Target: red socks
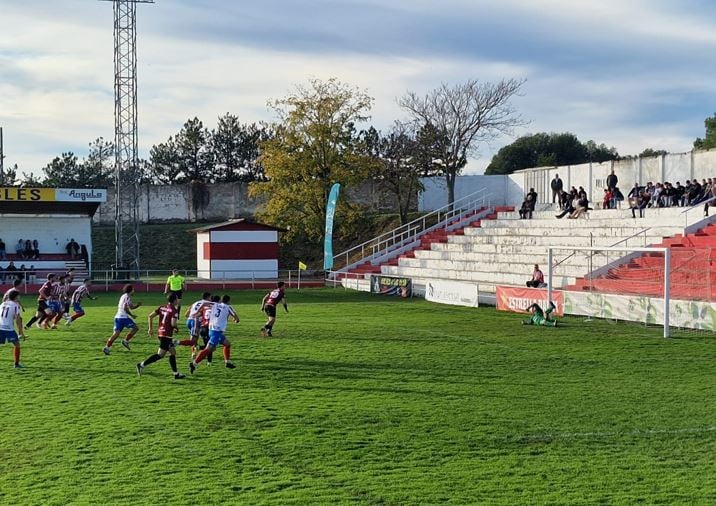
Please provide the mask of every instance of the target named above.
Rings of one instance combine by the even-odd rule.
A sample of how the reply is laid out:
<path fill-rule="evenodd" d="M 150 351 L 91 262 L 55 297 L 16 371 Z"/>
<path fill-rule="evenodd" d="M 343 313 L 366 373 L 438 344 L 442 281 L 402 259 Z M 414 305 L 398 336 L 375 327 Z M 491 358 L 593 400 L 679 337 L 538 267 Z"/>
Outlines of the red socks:
<path fill-rule="evenodd" d="M 200 352 L 195 359 L 194 362 L 196 364 L 200 363 L 211 351 L 208 347 L 207 347 Z"/>
<path fill-rule="evenodd" d="M 72 314 L 71 321 L 73 321 L 73 322 L 79 318 L 80 318 L 85 315 L 83 314 L 85 313 L 75 313 L 73 316 Z"/>
<path fill-rule="evenodd" d="M 185 339 L 179 341 L 179 345 L 184 346 L 194 346 L 196 343 L 196 341 L 191 339 Z"/>
<path fill-rule="evenodd" d="M 14 352 L 14 360 L 15 364 L 19 364 L 20 360 L 20 348 L 21 347 L 17 346 L 13 348 Z"/>
<path fill-rule="evenodd" d="M 223 349 L 223 355 L 226 362 L 227 360 L 227 363 L 230 359 L 230 347 L 228 346 L 224 346 Z"/>

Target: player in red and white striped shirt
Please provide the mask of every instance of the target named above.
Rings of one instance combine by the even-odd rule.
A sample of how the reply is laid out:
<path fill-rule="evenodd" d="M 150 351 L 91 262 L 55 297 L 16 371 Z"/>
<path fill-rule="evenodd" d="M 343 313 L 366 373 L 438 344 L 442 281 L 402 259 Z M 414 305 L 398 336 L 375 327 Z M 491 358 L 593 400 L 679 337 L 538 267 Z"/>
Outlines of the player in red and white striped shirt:
<path fill-rule="evenodd" d="M 72 322 L 85 315 L 85 312 L 81 304 L 84 297 L 86 297 L 92 300 L 96 300 L 98 298 L 91 295 L 89 289 L 92 283 L 92 279 L 85 279 L 82 285 L 81 285 L 72 293 L 71 302 L 74 314 L 71 317 L 65 324 L 69 326 Z"/>

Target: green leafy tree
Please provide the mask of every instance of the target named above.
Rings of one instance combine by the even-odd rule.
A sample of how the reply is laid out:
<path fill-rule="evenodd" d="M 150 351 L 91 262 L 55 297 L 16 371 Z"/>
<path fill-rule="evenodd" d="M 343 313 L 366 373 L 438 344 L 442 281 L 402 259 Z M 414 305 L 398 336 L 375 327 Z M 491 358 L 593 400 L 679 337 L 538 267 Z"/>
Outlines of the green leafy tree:
<path fill-rule="evenodd" d="M 269 126 L 261 124 L 241 124 L 237 116 L 228 113 L 219 118 L 217 126 L 211 133 L 210 147 L 215 163 L 213 174 L 213 180 L 218 181 L 228 182 L 235 181 L 260 181 L 265 179 L 263 168 L 259 162 L 261 143 L 267 141 L 271 136 Z"/>
<path fill-rule="evenodd" d="M 360 183 L 368 177 L 373 161 L 361 151 L 355 124 L 367 120 L 373 99 L 364 92 L 333 79 L 325 81 L 314 79 L 306 86 L 299 86 L 285 98 L 269 102 L 279 119 L 272 138 L 261 145 L 262 153 L 260 161 L 269 180 L 251 184 L 250 191 L 253 196 L 267 199 L 261 218 L 269 223 L 289 229 L 283 236 L 286 241 L 304 238 L 309 241 L 317 241 L 323 238 L 327 198 L 331 187 L 336 181 L 345 186 Z M 349 233 L 359 220 L 359 210 L 346 199 L 344 191 L 335 215 L 337 233 Z"/>
<path fill-rule="evenodd" d="M 408 111 L 415 123 L 421 127 L 429 125 L 438 132 L 440 156 L 434 160 L 434 164 L 440 168 L 440 172 L 446 179 L 449 205 L 454 202 L 456 178 L 467 163 L 469 157 L 476 154 L 480 145 L 504 134 L 511 134 L 513 128 L 525 124 L 511 104 L 511 99 L 519 93 L 525 81 L 514 79 L 506 79 L 496 83 L 482 82 L 471 80 L 461 84 L 450 86 L 445 84 L 423 96 L 410 92 L 399 100 L 399 104 Z"/>
<path fill-rule="evenodd" d="M 170 137 L 165 143 L 161 143 L 153 146 L 150 151 L 149 171 L 153 180 L 161 184 L 171 184 L 179 182 L 182 178 L 182 170 L 181 159 L 173 137 Z"/>
<path fill-rule="evenodd" d="M 705 128 L 705 136 L 702 138 L 698 138 L 693 142 L 694 149 L 705 150 L 716 148 L 716 113 L 712 116 L 706 118 L 704 122 Z"/>
<path fill-rule="evenodd" d="M 551 166 L 572 165 L 586 163 L 590 161 L 598 163 L 609 160 L 617 159 L 619 155 L 614 148 L 609 148 L 603 144 L 598 145 L 592 140 L 582 143 L 573 133 L 537 133 L 518 138 L 510 144 L 501 148 L 493 158 L 486 170 L 486 174 L 510 174 L 518 170 L 529 168 Z"/>
<path fill-rule="evenodd" d="M 640 158 L 663 156 L 668 154 L 670 153 L 666 150 L 656 150 L 652 148 L 646 148 L 637 156 Z"/>
<path fill-rule="evenodd" d="M 213 170 L 214 160 L 209 145 L 210 133 L 199 119 L 196 117 L 187 121 L 184 125 L 182 130 L 177 134 L 175 142 L 181 170 L 183 177 L 186 181 L 194 181 L 207 182 Z"/>
<path fill-rule="evenodd" d="M 15 186 L 20 182 L 18 177 L 19 171 L 17 164 L 15 164 L 10 168 L 5 168 L 3 176 L 0 180 L 0 186 Z"/>
<path fill-rule="evenodd" d="M 55 187 L 73 187 L 78 185 L 77 181 L 79 170 L 79 164 L 77 156 L 72 152 L 66 152 L 55 158 L 43 169 L 45 176 L 43 183 L 44 186 Z"/>

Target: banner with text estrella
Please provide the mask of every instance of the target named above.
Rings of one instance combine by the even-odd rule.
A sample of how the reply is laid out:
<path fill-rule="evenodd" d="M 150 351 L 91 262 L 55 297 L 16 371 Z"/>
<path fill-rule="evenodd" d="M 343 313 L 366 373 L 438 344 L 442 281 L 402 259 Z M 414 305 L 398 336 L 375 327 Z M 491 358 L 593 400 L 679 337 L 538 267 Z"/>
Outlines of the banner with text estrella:
<path fill-rule="evenodd" d="M 545 310 L 549 305 L 547 289 L 522 288 L 516 287 L 497 286 L 496 291 L 496 304 L 498 310 L 525 313 L 532 304 L 536 303 Z M 562 291 L 553 291 L 552 296 L 556 309 L 553 314 L 561 316 L 564 315 L 564 303 Z"/>

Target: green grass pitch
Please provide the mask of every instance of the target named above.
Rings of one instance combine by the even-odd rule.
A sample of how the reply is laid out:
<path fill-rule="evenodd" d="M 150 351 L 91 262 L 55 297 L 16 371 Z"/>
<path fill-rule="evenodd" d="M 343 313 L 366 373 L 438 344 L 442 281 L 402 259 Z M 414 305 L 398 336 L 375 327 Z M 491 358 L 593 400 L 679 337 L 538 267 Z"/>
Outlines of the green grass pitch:
<path fill-rule="evenodd" d="M 260 292 L 232 293 L 242 322 L 229 328 L 236 370 L 201 364 L 196 376 L 174 382 L 166 359 L 149 367 L 139 379 L 133 366 L 156 350 L 156 340 L 146 337 L 146 314 L 161 301 L 160 295 L 138 294 L 141 331 L 129 353 L 117 343 L 110 357 L 102 355 L 119 294 L 100 294 L 99 301 L 85 303 L 89 315 L 71 327 L 49 332 L 33 329 L 23 347 L 24 371 L 12 370 L 10 347 L 0 347 L 0 504 L 388 504 L 713 504 L 716 500 L 716 343 L 710 334 L 688 334 L 664 341 L 658 329 L 566 317 L 558 329 L 521 327 L 518 315 L 429 304 L 420 300 L 397 300 L 338 290 L 289 291 L 290 314 L 280 312 L 273 339 L 261 339 Z M 189 348 L 180 348 L 179 368 L 188 374 Z M 28 320 L 33 298 L 24 297 Z"/>

